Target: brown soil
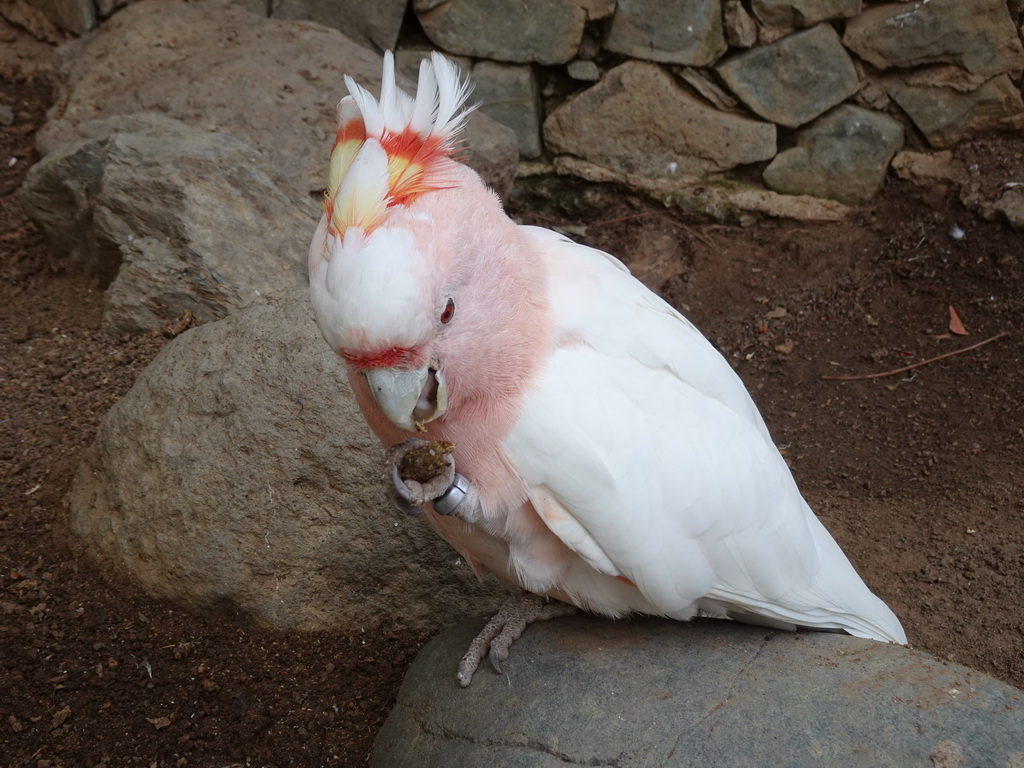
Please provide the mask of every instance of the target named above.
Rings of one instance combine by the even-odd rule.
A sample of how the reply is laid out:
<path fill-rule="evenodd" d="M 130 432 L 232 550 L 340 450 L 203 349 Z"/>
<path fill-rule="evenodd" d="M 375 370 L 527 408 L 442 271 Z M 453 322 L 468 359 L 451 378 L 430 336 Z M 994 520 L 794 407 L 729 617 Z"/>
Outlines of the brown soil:
<path fill-rule="evenodd" d="M 1024 687 L 1024 508 L 1019 467 L 1024 466 L 1024 383 L 1020 375 L 1024 290 L 1022 234 L 966 213 L 951 192 L 891 183 L 873 205 L 841 224 L 764 221 L 745 228 L 704 223 L 623 193 L 585 190 L 541 214 L 522 195 L 517 212 L 526 221 L 586 229 L 585 241 L 620 255 L 696 321 L 744 376 L 810 501 L 871 586 L 901 615 L 913 646 Z M 147 597 L 91 565 L 67 530 L 63 496 L 104 412 L 125 392 L 166 338 L 110 338 L 99 334 L 100 293 L 95 283 L 56 260 L 17 206 L 16 190 L 34 158 L 31 134 L 40 125 L 50 93 L 40 84 L 0 83 L 0 102 L 15 107 L 15 123 L 0 132 L 0 754 L 10 766 L 363 765 L 407 664 L 425 639 L 383 627 L 371 634 L 277 634 L 249 626 L 233 615 L 198 618 Z M 1024 181 L 1024 141 L 996 138 L 957 150 L 993 191 L 1004 181 Z M 1004 332 L 1010 334 L 983 347 L 889 377 L 851 382 L 823 381 L 821 375 L 877 373 L 922 361 Z M 971 334 L 963 338 L 947 331 L 952 304 Z M 954 224 L 967 234 L 960 241 L 949 235 Z"/>

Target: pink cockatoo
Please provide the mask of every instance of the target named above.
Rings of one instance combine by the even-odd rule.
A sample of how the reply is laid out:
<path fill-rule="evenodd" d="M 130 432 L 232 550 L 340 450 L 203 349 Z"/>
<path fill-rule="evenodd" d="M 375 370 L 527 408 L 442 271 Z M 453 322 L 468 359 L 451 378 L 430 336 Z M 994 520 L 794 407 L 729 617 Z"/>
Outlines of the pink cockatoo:
<path fill-rule="evenodd" d="M 481 574 L 491 572 L 531 594 L 499 611 L 460 664 L 459 679 L 466 686 L 489 647 L 495 667 L 528 621 L 560 614 L 574 606 L 611 617 L 642 613 L 687 620 L 702 612 L 777 628 L 831 630 L 901 644 L 907 641 L 898 619 L 862 580 L 806 503 L 747 391 L 731 367 L 690 322 L 634 278 L 617 259 L 548 230 L 514 223 L 476 173 L 452 158 L 470 87 L 453 64 L 437 54 L 422 62 L 415 99 L 397 88 L 391 54 L 386 54 L 379 101 L 346 76 L 350 95 L 341 100 L 323 216 L 310 247 L 309 268 L 313 311 L 326 342 L 346 361 L 352 388 L 369 425 L 391 450 L 385 467 L 398 503 L 417 510 Z M 400 458 L 426 440 L 455 444 L 442 473 L 423 483 L 400 476 Z"/>

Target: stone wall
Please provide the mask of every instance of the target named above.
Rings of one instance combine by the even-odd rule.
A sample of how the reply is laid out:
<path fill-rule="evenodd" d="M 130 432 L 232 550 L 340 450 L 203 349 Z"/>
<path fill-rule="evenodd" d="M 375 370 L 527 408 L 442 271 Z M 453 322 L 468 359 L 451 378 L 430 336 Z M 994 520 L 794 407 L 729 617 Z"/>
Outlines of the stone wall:
<path fill-rule="evenodd" d="M 426 49 L 437 48 L 457 58 L 472 75 L 485 113 L 516 130 L 524 174 L 553 170 L 597 181 L 615 180 L 662 193 L 722 177 L 738 167 L 756 165 L 767 188 L 787 194 L 805 194 L 855 204 L 869 199 L 883 183 L 889 163 L 900 149 L 943 149 L 986 131 L 1024 129 L 1022 92 L 1024 0 L 922 0 L 886 3 L 839 0 L 529 0 L 378 0 L 225 0 L 263 15 L 315 21 L 336 28 L 368 48 L 399 48 L 399 66 L 411 72 Z M 33 6 L 69 32 L 83 35 L 130 0 L 12 0 L 16 4 Z"/>

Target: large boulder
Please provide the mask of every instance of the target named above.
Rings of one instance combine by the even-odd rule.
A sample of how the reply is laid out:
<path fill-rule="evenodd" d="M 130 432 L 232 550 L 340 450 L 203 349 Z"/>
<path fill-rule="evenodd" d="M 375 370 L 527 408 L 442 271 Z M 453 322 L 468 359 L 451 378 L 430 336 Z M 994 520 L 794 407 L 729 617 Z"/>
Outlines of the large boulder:
<path fill-rule="evenodd" d="M 21 191 L 22 206 L 44 233 L 57 254 L 79 264 L 98 277 L 104 292 L 103 330 L 113 333 L 135 333 L 155 329 L 189 311 L 199 320 L 215 320 L 269 292 L 304 283 L 306 250 L 317 221 L 309 202 L 292 189 L 259 152 L 235 138 L 194 128 L 156 112 L 89 121 L 78 125 L 77 135 L 93 137 L 62 144 L 30 169 Z"/>
<path fill-rule="evenodd" d="M 71 527 L 91 557 L 139 582 L 148 593 L 198 612 L 235 611 L 271 628 L 308 630 L 357 628 L 383 625 L 428 630 L 465 613 L 466 604 L 485 610 L 498 606 L 507 589 L 492 580 L 481 586 L 467 565 L 421 519 L 402 516 L 386 503 L 378 481 L 384 451 L 365 425 L 350 393 L 342 364 L 319 336 L 305 289 L 294 289 L 213 323 L 188 331 L 165 347 L 128 393 L 107 415 L 75 478 L 69 498 Z"/>
<path fill-rule="evenodd" d="M 644 768 L 743 766 L 892 766 L 994 766 L 1016 768 L 1024 763 L 1024 692 L 975 671 L 897 646 L 835 634 L 777 632 L 709 618 L 688 623 L 646 618 L 618 622 L 582 615 L 532 625 L 513 646 L 502 677 L 482 667 L 469 688 L 461 689 L 454 678 L 459 659 L 484 622 L 467 621 L 442 633 L 422 650 L 406 676 L 395 707 L 377 738 L 370 765 L 380 768 L 456 768 L 493 765 L 508 768 L 564 768 L 569 765 Z"/>
<path fill-rule="evenodd" d="M 808 27 L 829 19 L 853 17 L 862 11 L 862 0 L 753 0 L 752 6 L 755 16 L 769 26 L 782 27 Z"/>
<path fill-rule="evenodd" d="M 395 47 L 403 21 L 407 4 L 406 0 L 376 0 L 372 2 L 357 0 L 274 0 L 272 14 L 275 18 L 313 21 L 336 29 L 365 47 L 389 50 Z"/>
<path fill-rule="evenodd" d="M 93 33 L 62 47 L 60 107 L 53 112 L 54 117 L 37 135 L 43 155 L 61 142 L 75 138 L 75 126 L 87 119 L 154 110 L 201 129 L 230 135 L 259 150 L 297 190 L 316 192 L 325 187 L 327 160 L 336 133 L 335 106 L 345 91 L 343 77 L 346 72 L 374 93 L 379 86 L 383 59 L 333 29 L 310 22 L 266 18 L 218 0 L 195 0 L 189 3 L 141 0 L 120 11 Z M 481 115 L 474 115 L 467 126 L 465 159 L 500 193 L 508 191 L 518 157 L 514 134 Z M 416 83 L 402 82 L 411 91 Z"/>

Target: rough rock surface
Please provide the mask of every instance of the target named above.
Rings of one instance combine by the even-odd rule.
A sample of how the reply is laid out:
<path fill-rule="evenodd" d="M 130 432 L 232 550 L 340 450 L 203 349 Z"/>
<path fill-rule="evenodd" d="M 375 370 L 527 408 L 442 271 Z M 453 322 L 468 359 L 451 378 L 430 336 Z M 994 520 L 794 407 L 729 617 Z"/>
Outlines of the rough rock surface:
<path fill-rule="evenodd" d="M 372 91 L 380 86 L 381 57 L 351 41 L 336 30 L 308 22 L 268 19 L 216 0 L 198 0 L 189 3 L 142 0 L 117 13 L 93 35 L 72 42 L 62 49 L 62 103 L 57 116 L 40 131 L 39 142 L 43 154 L 74 135 L 74 127 L 85 119 L 154 110 L 202 129 L 228 134 L 260 150 L 297 189 L 313 191 L 324 188 L 326 163 L 336 131 L 335 106 L 345 91 L 342 77 L 346 72 Z M 466 137 L 469 150 L 465 160 L 500 192 L 508 190 L 517 157 L 514 135 L 480 115 L 471 118 Z"/>
<path fill-rule="evenodd" d="M 697 0 L 693 2 L 679 3 L 672 0 L 620 0 L 604 43 L 608 50 L 637 58 L 661 62 L 703 66 L 711 65 L 726 51 L 726 45 L 720 0 Z"/>
<path fill-rule="evenodd" d="M 757 43 L 757 25 L 753 18 L 739 0 L 726 0 L 723 10 L 723 21 L 727 44 L 732 47 L 749 48 Z"/>
<path fill-rule="evenodd" d="M 97 276 L 105 291 L 104 331 L 130 334 L 155 329 L 189 311 L 202 320 L 215 320 L 248 303 L 259 294 L 304 283 L 306 246 L 316 223 L 308 202 L 292 191 L 260 153 L 231 136 L 203 131 L 154 112 L 85 122 L 79 126 L 81 135 L 96 136 L 60 146 L 31 168 L 22 189 L 22 205 L 46 235 L 56 253 L 84 265 Z"/>
<path fill-rule="evenodd" d="M 868 9 L 847 23 L 843 41 L 846 46 L 878 68 L 905 67 L 940 62 L 955 64 L 974 74 L 991 75 L 1006 71 L 1019 73 L 1024 66 L 1024 47 L 1010 18 L 1007 3 L 998 0 L 916 0 L 906 3 L 881 5 Z"/>
<path fill-rule="evenodd" d="M 612 70 L 596 85 L 556 109 L 544 124 L 544 136 L 547 144 L 557 152 L 575 156 L 593 164 L 653 178 L 661 178 L 710 172 L 768 159 L 775 154 L 776 129 L 774 125 L 717 111 L 679 86 L 670 75 L 654 64 L 630 61 Z M 644 130 L 638 131 L 633 118 L 639 114 L 644 116 Z"/>
<path fill-rule="evenodd" d="M 442 633 L 423 649 L 404 680 L 396 705 L 378 737 L 370 764 L 376 767 L 431 768 L 496 765 L 506 768 L 564 768 L 568 766 L 616 766 L 620 768 L 667 768 L 671 766 L 946 766 L 1019 766 L 1024 758 L 1024 693 L 983 674 L 897 646 L 826 633 L 781 633 L 709 618 L 688 623 L 643 619 L 614 622 L 587 615 L 531 625 L 513 647 L 502 677 L 482 668 L 466 690 L 454 681 L 458 660 L 483 622 L 466 622 Z"/>
<path fill-rule="evenodd" d="M 903 128 L 897 121 L 887 116 L 844 103 L 799 131 L 795 136 L 796 145 L 778 154 L 764 171 L 764 180 L 771 189 L 790 194 L 804 194 L 834 199 L 849 204 L 867 202 L 883 184 L 888 164 L 903 143 Z"/>
<path fill-rule="evenodd" d="M 501 64 L 482 60 L 473 67 L 471 76 L 474 86 L 473 97 L 481 102 L 480 111 L 497 122 L 510 127 L 516 135 L 520 155 L 525 158 L 538 158 L 542 152 L 541 139 L 541 118 L 540 95 L 536 77 L 529 66 Z"/>
<path fill-rule="evenodd" d="M 790 127 L 803 125 L 854 94 L 858 86 L 858 79 L 852 60 L 843 48 L 838 36 L 829 24 L 820 24 L 810 29 L 794 33 L 771 45 L 752 49 L 734 56 L 716 67 L 727 86 L 754 112 L 771 121 Z"/>
<path fill-rule="evenodd" d="M 416 0 L 413 4 L 420 22 L 428 37 L 441 48 L 456 54 L 517 63 L 562 64 L 574 58 L 581 42 L 587 17 L 586 3 L 561 0 L 532 0 L 528 3 L 516 0 Z"/>
<path fill-rule="evenodd" d="M 319 0 L 274 0 L 273 18 L 313 21 L 338 30 L 348 37 L 366 47 L 381 50 L 393 49 L 397 41 L 407 4 L 406 0 L 376 0 L 372 3 L 361 0 L 333 0 L 326 2 Z"/>
<path fill-rule="evenodd" d="M 975 90 L 966 92 L 954 87 L 913 86 L 896 76 L 882 78 L 881 83 L 888 94 L 908 115 L 933 147 L 943 148 L 952 146 L 961 140 L 981 131 L 1003 129 L 1024 130 L 1024 102 L 1020 91 L 1006 75 L 998 75 Z"/>
<path fill-rule="evenodd" d="M 481 585 L 453 551 L 420 519 L 404 517 L 389 507 L 378 484 L 384 452 L 363 421 L 351 397 L 342 364 L 322 340 L 313 320 L 306 289 L 295 289 L 218 321 L 186 332 L 167 346 L 104 420 L 77 474 L 69 499 L 71 526 L 92 556 L 138 581 L 151 595 L 175 601 L 194 611 L 231 609 L 278 629 L 355 629 L 377 625 L 430 629 L 465 613 L 464 604 L 490 611 L 506 593 L 493 579 Z"/>
<path fill-rule="evenodd" d="M 767 25 L 778 27 L 809 27 L 826 20 L 853 17 L 862 11 L 862 0 L 753 0 L 752 9 L 757 18 Z"/>
<path fill-rule="evenodd" d="M 63 28 L 75 34 L 80 35 L 94 28 L 97 22 L 96 7 L 91 0 L 30 0 L 27 4 L 39 10 L 49 19 Z"/>

